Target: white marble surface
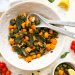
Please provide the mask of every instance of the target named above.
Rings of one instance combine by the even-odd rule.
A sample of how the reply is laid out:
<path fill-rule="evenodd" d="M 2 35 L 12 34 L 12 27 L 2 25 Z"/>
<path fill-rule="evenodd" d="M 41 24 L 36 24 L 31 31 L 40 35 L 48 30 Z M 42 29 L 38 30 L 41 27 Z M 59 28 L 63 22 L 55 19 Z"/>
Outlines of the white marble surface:
<path fill-rule="evenodd" d="M 67 56 L 66 58 L 62 59 L 60 59 L 60 57 L 53 63 L 47 67 L 43 69 L 40 70 L 40 72 L 34 71 L 32 71 L 36 74 L 34 75 L 49 75 L 47 74 L 51 75 L 53 74 L 51 74 L 52 70 L 56 64 L 57 63 L 60 61 L 70 61 L 74 62 L 75 65 L 75 55 L 72 51 L 71 53 L 70 47 L 70 44 L 73 39 L 69 37 L 66 36 L 65 38 L 66 40 L 64 44 L 64 48 L 63 49 L 62 54 L 67 51 L 70 51 L 70 52 Z M 68 12 L 67 10 L 67 12 L 57 7 L 57 5 L 59 1 L 60 0 L 55 0 L 55 1 L 52 5 L 51 3 L 51 7 L 55 8 L 55 11 L 58 12 L 62 20 L 73 21 L 75 20 L 75 0 L 70 0 L 70 8 Z M 32 72 L 28 71 L 24 71 L 16 68 L 14 67 L 4 60 L 2 56 L 0 56 L 0 62 L 2 60 L 6 62 L 7 64 L 7 65 L 12 72 L 12 75 L 32 75 Z M 10 2 L 17 1 L 15 0 L 0 0 L 0 12 L 2 12 L 6 11 L 9 6 Z M 75 28 L 74 27 L 72 28 L 67 27 L 67 29 L 73 32 L 75 32 Z M 46 0 L 38 0 L 41 2 L 48 3 L 48 1 Z M 24 0 L 26 1 L 28 0 Z M 32 1 L 34 0 L 30 0 Z"/>

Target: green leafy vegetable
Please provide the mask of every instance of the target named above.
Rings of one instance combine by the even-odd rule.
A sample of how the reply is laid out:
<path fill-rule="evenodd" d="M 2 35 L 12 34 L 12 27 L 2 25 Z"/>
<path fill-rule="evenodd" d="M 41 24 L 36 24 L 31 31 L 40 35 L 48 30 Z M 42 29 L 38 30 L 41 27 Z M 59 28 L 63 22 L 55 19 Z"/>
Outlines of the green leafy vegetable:
<path fill-rule="evenodd" d="M 18 33 L 20 31 L 18 29 L 14 29 L 13 33 Z"/>
<path fill-rule="evenodd" d="M 44 43 L 41 47 L 41 48 L 45 48 L 45 47 Z"/>
<path fill-rule="evenodd" d="M 37 39 L 43 41 L 41 42 L 46 42 L 46 39 L 45 38 L 40 36 L 37 34 L 35 34 L 35 35 Z"/>
<path fill-rule="evenodd" d="M 23 15 L 22 14 L 21 19 L 22 21 L 26 21 L 26 17 Z"/>
<path fill-rule="evenodd" d="M 60 56 L 62 57 L 60 58 L 65 58 L 66 57 L 68 53 L 69 53 L 71 52 L 66 52 Z"/>
<path fill-rule="evenodd" d="M 9 33 L 10 37 L 13 37 L 14 34 L 11 30 Z"/>
<path fill-rule="evenodd" d="M 21 25 L 26 19 L 26 17 L 24 16 L 18 16 L 16 20 L 16 25 L 19 30 L 21 29 Z"/>
<path fill-rule="evenodd" d="M 10 25 L 15 25 L 16 23 L 15 19 L 11 19 L 10 21 Z"/>
<path fill-rule="evenodd" d="M 53 0 L 47 0 L 52 3 L 55 1 Z"/>
<path fill-rule="evenodd" d="M 40 50 L 40 46 L 38 45 L 34 46 L 37 48 L 35 49 L 39 51 Z"/>
<path fill-rule="evenodd" d="M 34 36 L 30 35 L 30 40 L 29 40 L 31 45 L 35 44 L 34 43 L 33 37 Z"/>
<path fill-rule="evenodd" d="M 21 28 L 22 21 L 19 15 L 16 20 L 16 26 L 18 29 L 19 31 Z"/>
<path fill-rule="evenodd" d="M 30 55 L 35 55 L 37 53 L 33 52 L 30 52 Z"/>
<path fill-rule="evenodd" d="M 21 49 L 23 53 L 24 56 L 27 56 L 27 54 L 24 49 Z"/>
<path fill-rule="evenodd" d="M 39 30 L 37 29 L 34 33 L 35 35 L 38 34 L 39 34 Z"/>
<path fill-rule="evenodd" d="M 40 37 L 40 40 L 42 40 L 42 42 L 46 42 L 46 39 L 44 37 Z"/>
<path fill-rule="evenodd" d="M 23 35 L 18 36 L 20 37 L 15 38 L 15 41 L 16 43 L 20 43 L 22 41 Z"/>
<path fill-rule="evenodd" d="M 19 54 L 23 54 L 23 53 L 20 47 L 16 46 L 16 52 Z"/>
<path fill-rule="evenodd" d="M 30 42 L 27 42 L 26 45 L 29 46 L 31 45 Z"/>
<path fill-rule="evenodd" d="M 50 43 L 50 39 L 46 39 L 46 42 L 49 43 Z"/>
<path fill-rule="evenodd" d="M 22 34 L 26 35 L 29 33 L 25 32 Z"/>

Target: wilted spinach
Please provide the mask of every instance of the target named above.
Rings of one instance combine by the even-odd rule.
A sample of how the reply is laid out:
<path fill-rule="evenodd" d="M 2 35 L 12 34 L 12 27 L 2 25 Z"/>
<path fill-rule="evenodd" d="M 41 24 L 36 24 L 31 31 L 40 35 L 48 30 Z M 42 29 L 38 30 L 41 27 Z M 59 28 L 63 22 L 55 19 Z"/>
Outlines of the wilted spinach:
<path fill-rule="evenodd" d="M 26 17 L 24 16 L 17 16 L 16 21 L 16 27 L 20 30 L 21 29 L 21 25 L 26 19 Z"/>
<path fill-rule="evenodd" d="M 23 53 L 21 49 L 22 48 L 17 46 L 16 45 L 15 50 L 18 54 L 23 54 Z"/>
<path fill-rule="evenodd" d="M 16 23 L 15 19 L 11 19 L 10 21 L 10 25 L 15 25 Z"/>
<path fill-rule="evenodd" d="M 31 45 L 35 44 L 34 43 L 33 37 L 34 36 L 30 35 L 30 40 L 29 40 Z"/>

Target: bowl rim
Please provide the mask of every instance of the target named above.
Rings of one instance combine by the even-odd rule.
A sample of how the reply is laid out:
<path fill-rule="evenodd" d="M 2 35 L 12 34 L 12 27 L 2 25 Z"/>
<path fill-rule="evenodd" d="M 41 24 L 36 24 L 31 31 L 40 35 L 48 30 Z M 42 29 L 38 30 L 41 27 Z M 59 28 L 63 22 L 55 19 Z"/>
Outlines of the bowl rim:
<path fill-rule="evenodd" d="M 56 66 L 54 66 L 53 70 L 52 75 L 54 75 L 55 70 L 57 66 L 63 63 L 66 63 L 72 66 L 73 66 L 74 70 L 75 69 L 75 65 L 72 61 L 68 61 L 64 60 L 66 61 L 61 61 L 57 62 Z"/>
<path fill-rule="evenodd" d="M 1 20 L 6 13 L 11 9 L 12 9 L 16 6 L 20 4 L 33 3 L 41 4 L 49 8 L 50 8 L 51 12 L 52 10 L 58 18 L 60 21 L 61 19 L 61 18 L 58 12 L 55 10 L 53 9 L 55 8 L 53 4 L 53 7 L 50 7 L 50 3 L 49 5 L 45 4 L 43 3 L 45 2 L 40 2 L 36 1 L 38 2 L 32 1 L 20 1 L 18 2 L 17 3 L 12 5 L 1 15 L 0 20 Z"/>
<path fill-rule="evenodd" d="M 24 2 L 26 1 L 17 3 L 9 8 L 8 9 L 7 11 L 2 14 L 1 19 L 2 21 L 2 19 L 9 10 L 20 4 L 32 3 L 36 3 L 41 4 L 51 9 L 51 11 L 53 11 L 58 18 L 59 19 L 61 19 L 59 15 L 50 7 L 44 4 L 39 2 L 28 1 Z M 14 65 L 13 64 L 8 62 L 5 58 L 5 57 L 3 58 L 10 64 L 17 68 L 19 68 L 20 70 L 21 68 L 18 67 Z M 47 66 L 43 67 L 44 68 L 50 65 L 49 63 Z M 33 70 L 29 69 L 27 70 L 31 71 Z M 53 62 L 57 59 L 58 58 L 56 58 Z M 38 70 L 40 69 L 36 69 L 34 70 Z M 24 70 L 26 69 L 22 69 L 22 71 L 23 70 Z M 0 52 L 2 54 L 1 51 Z M 2 55 L 2 56 L 3 56 L 4 55 Z M 41 67 L 41 69 L 42 69 L 42 68 Z"/>

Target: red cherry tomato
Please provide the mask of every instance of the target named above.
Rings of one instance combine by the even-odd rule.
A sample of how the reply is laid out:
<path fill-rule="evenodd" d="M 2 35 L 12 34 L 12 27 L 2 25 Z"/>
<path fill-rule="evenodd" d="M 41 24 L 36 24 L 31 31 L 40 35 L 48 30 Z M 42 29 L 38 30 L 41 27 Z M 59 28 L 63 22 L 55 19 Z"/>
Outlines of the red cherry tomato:
<path fill-rule="evenodd" d="M 4 67 L 2 70 L 2 72 L 6 72 L 8 70 L 7 67 Z"/>
<path fill-rule="evenodd" d="M 0 75 L 6 75 L 6 73 L 4 72 Z"/>
<path fill-rule="evenodd" d="M 11 75 L 11 71 L 9 71 L 5 63 L 4 62 L 0 62 L 0 71 L 1 75 Z"/>
<path fill-rule="evenodd" d="M 0 63 L 0 69 L 4 68 L 5 66 L 5 64 L 4 63 Z"/>
<path fill-rule="evenodd" d="M 0 62 L 0 67 L 2 67 L 2 68 L 6 66 L 7 65 L 3 62 Z"/>
<path fill-rule="evenodd" d="M 0 64 L 4 64 L 6 67 L 6 64 L 5 63 L 1 61 Z"/>
<path fill-rule="evenodd" d="M 73 40 L 71 44 L 71 45 L 75 45 L 75 40 Z"/>
<path fill-rule="evenodd" d="M 73 42 L 72 40 L 71 47 L 71 51 L 72 49 L 75 53 L 75 39 Z"/>
<path fill-rule="evenodd" d="M 11 75 L 11 71 L 7 71 L 6 74 L 7 75 Z"/>

